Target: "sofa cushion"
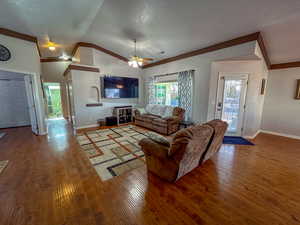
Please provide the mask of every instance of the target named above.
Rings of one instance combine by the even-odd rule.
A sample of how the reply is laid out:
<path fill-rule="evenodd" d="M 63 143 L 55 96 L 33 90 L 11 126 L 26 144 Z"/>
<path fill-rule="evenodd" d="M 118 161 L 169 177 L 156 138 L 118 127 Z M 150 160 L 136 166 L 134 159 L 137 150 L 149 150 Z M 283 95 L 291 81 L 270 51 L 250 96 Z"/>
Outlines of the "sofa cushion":
<path fill-rule="evenodd" d="M 137 112 L 138 110 L 141 115 L 146 114 L 146 110 L 143 108 L 136 108 Z"/>
<path fill-rule="evenodd" d="M 164 118 L 173 116 L 173 113 L 174 107 L 170 106 L 165 106 L 165 111 L 162 117 Z"/>
<path fill-rule="evenodd" d="M 155 125 L 160 126 L 165 126 L 165 128 L 168 124 L 166 120 L 158 118 L 159 119 L 155 119 L 151 122 Z"/>
<path fill-rule="evenodd" d="M 159 117 L 155 115 L 147 114 L 142 114 L 144 115 L 136 116 L 135 119 L 137 120 L 146 121 L 144 122 L 149 122 L 151 123 L 154 119 L 158 119 Z"/>
<path fill-rule="evenodd" d="M 148 104 L 146 107 L 146 109 L 147 113 L 155 115 L 162 116 L 164 115 L 166 106 L 162 105 L 160 105 Z"/>

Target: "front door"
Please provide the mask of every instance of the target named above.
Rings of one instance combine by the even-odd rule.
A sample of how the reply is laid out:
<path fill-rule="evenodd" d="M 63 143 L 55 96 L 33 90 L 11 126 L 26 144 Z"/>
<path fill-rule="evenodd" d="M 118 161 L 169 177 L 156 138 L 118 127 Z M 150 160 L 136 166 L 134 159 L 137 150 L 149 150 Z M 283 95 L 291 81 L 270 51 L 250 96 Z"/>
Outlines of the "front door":
<path fill-rule="evenodd" d="M 219 74 L 217 101 L 215 113 L 215 118 L 220 119 L 227 122 L 229 126 L 227 130 L 226 135 L 231 136 L 242 136 L 243 130 L 244 114 L 246 107 L 245 103 L 247 87 L 248 79 L 248 74 Z"/>

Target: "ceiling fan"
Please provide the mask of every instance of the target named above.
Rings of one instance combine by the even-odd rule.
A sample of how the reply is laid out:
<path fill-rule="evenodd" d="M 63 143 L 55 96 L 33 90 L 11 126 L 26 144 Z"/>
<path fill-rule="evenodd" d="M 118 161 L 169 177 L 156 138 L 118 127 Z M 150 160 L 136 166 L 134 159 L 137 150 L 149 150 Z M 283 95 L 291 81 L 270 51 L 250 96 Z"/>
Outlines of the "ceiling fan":
<path fill-rule="evenodd" d="M 137 56 L 136 49 L 136 40 L 134 40 L 134 56 L 131 56 L 128 61 L 129 66 L 136 68 L 140 67 L 154 60 L 153 58 L 144 58 Z"/>

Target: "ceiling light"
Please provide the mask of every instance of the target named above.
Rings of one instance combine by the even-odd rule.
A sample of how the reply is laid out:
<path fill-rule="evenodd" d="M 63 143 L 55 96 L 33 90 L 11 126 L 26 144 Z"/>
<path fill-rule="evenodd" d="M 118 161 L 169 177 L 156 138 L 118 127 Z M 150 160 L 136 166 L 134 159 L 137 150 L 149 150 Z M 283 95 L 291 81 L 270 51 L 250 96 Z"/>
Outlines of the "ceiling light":
<path fill-rule="evenodd" d="M 50 46 L 48 47 L 50 51 L 54 51 L 56 48 L 54 46 Z"/>
<path fill-rule="evenodd" d="M 143 65 L 143 63 L 139 61 L 135 60 L 130 60 L 129 62 L 128 60 L 128 65 L 132 67 L 137 68 Z"/>
<path fill-rule="evenodd" d="M 65 54 L 63 54 L 58 58 L 65 60 L 69 60 L 71 58 Z"/>
<path fill-rule="evenodd" d="M 56 49 L 56 44 L 50 40 L 49 40 L 47 45 L 49 50 L 51 51 L 55 51 Z"/>

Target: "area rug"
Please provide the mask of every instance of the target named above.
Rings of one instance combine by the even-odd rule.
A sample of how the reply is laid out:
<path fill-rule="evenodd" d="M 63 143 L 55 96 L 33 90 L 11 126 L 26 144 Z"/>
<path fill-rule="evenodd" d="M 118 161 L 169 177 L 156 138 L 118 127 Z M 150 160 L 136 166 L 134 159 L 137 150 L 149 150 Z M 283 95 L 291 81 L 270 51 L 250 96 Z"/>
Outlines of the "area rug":
<path fill-rule="evenodd" d="M 227 144 L 240 145 L 254 145 L 253 143 L 242 137 L 230 136 L 225 136 L 223 140 L 223 144 Z"/>
<path fill-rule="evenodd" d="M 0 161 L 0 175 L 2 173 L 5 168 L 8 164 L 9 161 L 7 160 L 3 160 L 5 161 Z"/>
<path fill-rule="evenodd" d="M 78 142 L 85 153 L 88 157 L 91 163 L 97 172 L 102 181 L 107 180 L 142 166 L 145 164 L 145 159 L 144 154 L 138 144 L 138 141 L 154 133 L 133 125 L 123 126 L 107 129 L 102 129 L 81 133 L 77 135 Z"/>

